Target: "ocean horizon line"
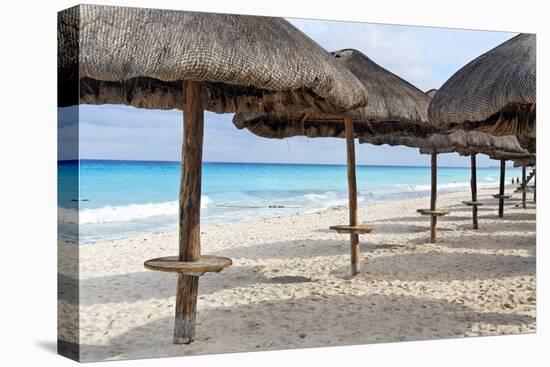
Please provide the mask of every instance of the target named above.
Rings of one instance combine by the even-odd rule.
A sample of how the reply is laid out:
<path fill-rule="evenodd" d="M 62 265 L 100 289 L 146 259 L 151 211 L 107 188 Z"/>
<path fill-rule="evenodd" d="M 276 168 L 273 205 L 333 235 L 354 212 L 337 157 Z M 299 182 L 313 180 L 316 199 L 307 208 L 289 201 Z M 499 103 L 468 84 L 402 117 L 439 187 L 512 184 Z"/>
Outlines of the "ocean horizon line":
<path fill-rule="evenodd" d="M 340 164 L 336 163 L 315 163 L 293 162 L 249 162 L 227 161 L 202 161 L 206 164 L 240 164 L 247 165 L 245 164 L 256 165 L 284 165 L 307 166 L 348 166 L 344 163 Z M 79 160 L 72 159 L 70 160 L 58 160 L 58 163 L 65 163 L 81 161 L 86 162 L 120 162 L 143 163 L 180 163 L 180 160 L 156 160 L 124 159 L 106 159 L 84 158 Z M 384 167 L 407 168 L 430 168 L 430 165 L 394 165 L 390 164 L 386 165 L 380 164 L 356 164 L 356 167 Z M 440 166 L 437 168 L 463 169 L 471 167 L 469 166 Z M 496 165 L 494 166 L 479 166 L 476 168 L 500 168 Z"/>
<path fill-rule="evenodd" d="M 84 159 L 58 163 L 58 178 L 61 184 L 58 194 L 58 212 L 63 226 L 70 226 L 75 215 L 81 216 L 78 222 L 81 240 L 87 243 L 97 240 L 170 229 L 177 223 L 180 174 L 179 161 Z M 337 207 L 348 203 L 346 169 L 345 164 L 229 162 L 210 161 L 203 163 L 203 179 L 201 187 L 201 219 L 203 224 L 222 224 L 308 212 Z M 430 167 L 424 166 L 366 165 L 357 167 L 358 205 L 423 197 L 430 194 Z M 465 190 L 470 188 L 470 168 L 452 167 L 447 168 L 441 167 L 437 186 L 441 193 Z M 478 172 L 478 187 L 498 186 L 499 168 L 480 168 Z M 77 170 L 79 178 L 77 191 L 70 185 Z M 510 170 L 507 177 L 518 176 L 519 170 Z M 79 212 L 71 211 L 77 207 Z"/>

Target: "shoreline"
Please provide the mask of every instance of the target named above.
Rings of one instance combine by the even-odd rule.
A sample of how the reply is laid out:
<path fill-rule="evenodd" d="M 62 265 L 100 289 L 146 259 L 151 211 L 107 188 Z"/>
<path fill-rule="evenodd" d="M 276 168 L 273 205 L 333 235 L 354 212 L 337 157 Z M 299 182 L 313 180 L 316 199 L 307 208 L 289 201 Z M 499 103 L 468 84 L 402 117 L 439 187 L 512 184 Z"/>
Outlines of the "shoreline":
<path fill-rule="evenodd" d="M 307 166 L 311 165 L 318 166 L 339 166 L 346 167 L 346 163 L 321 163 L 299 162 L 259 162 L 237 161 L 202 161 L 202 164 L 232 164 L 236 165 L 240 164 L 249 165 L 294 165 Z M 181 160 L 153 160 L 135 159 L 131 160 L 125 159 L 113 159 L 91 158 L 83 158 L 76 160 L 58 160 L 58 163 L 63 164 L 82 162 L 105 162 L 138 163 L 156 163 L 181 164 Z M 392 165 L 384 164 L 356 164 L 356 167 L 397 167 L 430 168 L 430 164 L 422 165 L 406 165 L 396 164 Z M 439 168 L 471 169 L 469 165 L 465 165 L 463 166 L 439 166 Z M 477 169 L 499 169 L 500 165 L 495 165 L 493 166 L 478 166 Z M 507 166 L 507 168 L 513 168 L 513 166 Z M 445 155 L 449 153 L 441 153 Z"/>
<path fill-rule="evenodd" d="M 397 201 L 429 198 L 430 194 L 429 190 L 408 191 L 396 192 L 386 194 L 380 199 L 374 199 L 368 202 L 359 202 L 359 208 L 364 207 L 389 203 Z M 284 216 L 300 215 L 328 211 L 348 206 L 347 203 L 323 207 L 298 207 L 294 208 L 289 206 L 279 208 L 274 206 L 273 210 L 282 209 L 286 210 L 291 209 L 300 209 L 293 212 L 283 213 L 280 212 L 261 216 L 260 219 L 267 219 Z M 124 236 L 107 238 L 92 240 L 82 240 L 78 243 L 81 246 L 111 241 L 118 240 L 122 240 L 130 238 L 151 235 L 157 235 L 165 233 L 173 233 L 177 231 L 177 217 L 174 223 L 175 230 L 152 230 L 129 234 Z M 250 217 L 221 222 L 210 222 L 201 220 L 201 228 L 204 229 L 214 226 L 241 223 L 254 223 L 259 219 Z M 465 191 L 464 183 L 460 182 L 458 187 L 447 187 L 439 188 L 438 198 L 447 195 Z M 480 183 L 477 190 L 487 190 L 491 189 L 498 190 L 498 184 L 492 183 Z M 516 185 L 506 184 L 505 190 L 510 191 Z M 145 203 L 146 206 L 159 204 L 164 205 L 169 203 Z M 224 207 L 225 205 L 210 204 L 215 207 L 220 206 Z M 269 209 L 266 207 L 257 208 L 263 210 Z M 330 190 L 322 194 L 333 193 Z M 209 203 L 211 199 L 204 195 Z M 172 203 L 177 206 L 177 200 Z M 323 203 L 322 198 L 318 202 Z M 359 195 L 365 197 L 370 195 Z M 92 225 L 102 225 L 100 223 Z M 95 210 L 100 209 L 104 208 L 95 208 Z M 64 214 L 65 218 L 69 215 Z M 167 219 L 173 220 L 167 216 Z M 133 205 L 141 205 L 139 204 L 130 204 Z M 106 206 L 110 209 L 112 207 Z"/>
<path fill-rule="evenodd" d="M 78 246 L 80 262 L 80 340 L 83 360 L 136 358 L 149 355 L 168 356 L 345 345 L 476 336 L 527 333 L 536 331 L 535 232 L 535 209 L 528 194 L 528 209 L 515 208 L 520 196 L 516 193 L 505 206 L 505 218 L 497 218 L 493 187 L 478 191 L 479 200 L 485 204 L 479 211 L 480 230 L 471 230 L 471 209 L 460 203 L 470 198 L 469 190 L 438 195 L 438 208 L 451 210 L 451 214 L 438 221 L 439 243 L 429 244 L 429 219 L 416 214 L 416 209 L 429 206 L 427 197 L 360 206 L 360 221 L 374 225 L 378 229 L 373 234 L 361 236 L 361 275 L 349 277 L 349 238 L 327 229 L 331 225 L 347 223 L 347 208 L 335 208 L 317 212 L 203 227 L 201 231 L 202 253 L 231 257 L 234 265 L 219 274 L 201 276 L 198 305 L 196 341 L 190 345 L 176 346 L 172 344 L 176 276 L 143 269 L 143 261 L 154 257 L 174 255 L 177 250 L 177 232 L 151 234 Z M 60 299 L 60 310 L 70 307 L 71 301 Z"/>

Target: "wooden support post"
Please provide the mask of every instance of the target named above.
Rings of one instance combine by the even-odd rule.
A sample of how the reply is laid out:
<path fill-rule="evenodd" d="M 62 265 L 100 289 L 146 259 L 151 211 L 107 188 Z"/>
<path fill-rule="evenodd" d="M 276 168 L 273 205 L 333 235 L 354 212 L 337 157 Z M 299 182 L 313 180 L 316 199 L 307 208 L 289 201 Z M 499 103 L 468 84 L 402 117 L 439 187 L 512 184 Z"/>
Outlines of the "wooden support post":
<path fill-rule="evenodd" d="M 433 152 L 431 156 L 431 192 L 430 211 L 436 211 L 437 189 L 437 153 Z M 434 214 L 431 217 L 431 231 L 430 242 L 435 244 L 436 240 L 436 232 L 437 218 Z"/>
<path fill-rule="evenodd" d="M 185 84 L 184 136 L 181 165 L 179 203 L 179 261 L 197 261 L 200 257 L 200 211 L 201 191 L 202 151 L 204 124 L 204 117 L 202 97 L 202 84 L 198 82 L 188 81 Z M 189 344 L 194 340 L 197 297 L 199 282 L 199 277 L 179 273 L 177 286 L 175 316 L 174 337 L 174 344 Z"/>
<path fill-rule="evenodd" d="M 522 186 L 521 184 L 522 190 L 522 208 L 525 209 L 526 207 L 526 191 L 527 187 L 526 174 L 526 165 L 522 166 Z"/>
<path fill-rule="evenodd" d="M 344 117 L 346 137 L 347 151 L 347 166 L 348 184 L 349 206 L 349 220 L 350 226 L 358 226 L 357 192 L 355 158 L 355 153 L 354 138 L 355 138 L 352 118 Z M 351 274 L 356 276 L 360 271 L 360 258 L 359 237 L 357 233 L 350 234 L 351 266 Z"/>
<path fill-rule="evenodd" d="M 471 188 L 472 202 L 477 203 L 477 184 L 476 155 L 475 153 L 471 155 Z M 473 230 L 474 229 L 478 229 L 478 205 L 472 205 Z"/>
<path fill-rule="evenodd" d="M 505 174 L 506 162 L 503 158 L 500 161 L 500 178 L 499 191 L 499 195 L 504 195 L 505 189 Z M 499 200 L 498 215 L 499 217 L 503 217 L 504 202 L 504 198 L 500 196 Z"/>

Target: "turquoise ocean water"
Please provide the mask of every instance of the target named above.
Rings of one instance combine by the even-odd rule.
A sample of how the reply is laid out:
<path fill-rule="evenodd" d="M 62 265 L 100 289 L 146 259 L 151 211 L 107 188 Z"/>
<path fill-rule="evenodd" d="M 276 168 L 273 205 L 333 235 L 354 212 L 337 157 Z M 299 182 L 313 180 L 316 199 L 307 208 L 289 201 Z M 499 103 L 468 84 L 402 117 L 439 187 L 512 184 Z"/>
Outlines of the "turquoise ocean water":
<path fill-rule="evenodd" d="M 170 231 L 177 229 L 179 162 L 82 160 L 79 167 L 77 161 L 60 161 L 58 167 L 58 181 L 59 223 L 63 239 L 74 240 L 74 231 L 78 228 L 80 244 L 130 236 L 145 233 Z M 347 204 L 346 165 L 219 163 L 203 163 L 203 174 L 201 222 L 205 225 L 251 220 L 259 218 L 313 211 Z M 357 166 L 357 182 L 359 193 L 359 205 L 429 195 L 430 186 L 430 167 L 368 166 Z M 438 187 L 440 193 L 467 189 L 469 185 L 470 168 L 438 167 Z M 478 183 L 480 187 L 498 185 L 499 168 L 478 168 Z M 79 171 L 80 195 L 78 199 L 68 185 L 75 174 Z M 521 175 L 519 169 L 507 168 L 507 179 Z M 79 226 L 75 226 L 77 209 Z"/>

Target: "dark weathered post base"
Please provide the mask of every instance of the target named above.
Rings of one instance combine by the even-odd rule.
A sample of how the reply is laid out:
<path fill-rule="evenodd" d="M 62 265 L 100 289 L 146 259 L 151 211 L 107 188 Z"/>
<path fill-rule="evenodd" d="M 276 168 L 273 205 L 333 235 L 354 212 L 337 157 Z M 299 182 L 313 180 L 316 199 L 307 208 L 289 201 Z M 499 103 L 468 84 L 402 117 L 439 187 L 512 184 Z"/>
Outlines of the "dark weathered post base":
<path fill-rule="evenodd" d="M 432 215 L 431 218 L 431 226 L 430 239 L 430 243 L 436 243 L 437 239 L 436 227 L 437 225 L 437 217 L 434 215 Z"/>
<path fill-rule="evenodd" d="M 174 330 L 174 344 L 190 344 L 195 338 L 196 304 L 199 285 L 199 277 L 178 273 L 178 277 L 176 299 L 175 319 Z"/>
<path fill-rule="evenodd" d="M 350 268 L 352 276 L 356 275 L 360 273 L 360 257 L 359 236 L 356 234 L 351 234 L 350 237 L 351 262 L 351 268 Z"/>

